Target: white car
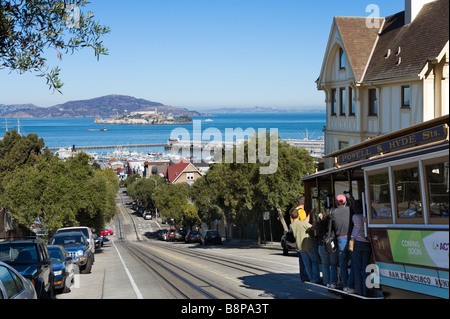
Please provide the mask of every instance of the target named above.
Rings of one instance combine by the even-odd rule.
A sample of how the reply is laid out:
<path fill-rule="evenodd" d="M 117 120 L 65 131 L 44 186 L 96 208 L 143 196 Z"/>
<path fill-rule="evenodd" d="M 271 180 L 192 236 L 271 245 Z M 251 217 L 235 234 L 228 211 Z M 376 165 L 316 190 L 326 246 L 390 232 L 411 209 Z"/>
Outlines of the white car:
<path fill-rule="evenodd" d="M 89 241 L 89 247 L 92 253 L 95 254 L 95 239 L 92 232 L 90 228 L 85 226 L 79 226 L 77 227 L 70 227 L 62 228 L 57 230 L 56 234 L 64 232 L 82 232 Z"/>
<path fill-rule="evenodd" d="M 0 299 L 37 299 L 37 295 L 34 287 L 30 280 L 24 277 L 16 270 L 12 267 L 0 261 Z"/>

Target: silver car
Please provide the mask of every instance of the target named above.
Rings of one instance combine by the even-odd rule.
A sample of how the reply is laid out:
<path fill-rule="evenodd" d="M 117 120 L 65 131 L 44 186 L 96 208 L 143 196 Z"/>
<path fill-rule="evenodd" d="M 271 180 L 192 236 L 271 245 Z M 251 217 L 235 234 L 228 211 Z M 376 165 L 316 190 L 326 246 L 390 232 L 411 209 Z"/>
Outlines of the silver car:
<path fill-rule="evenodd" d="M 37 295 L 34 287 L 30 280 L 24 277 L 17 271 L 12 267 L 0 261 L 0 299 L 37 299 Z"/>

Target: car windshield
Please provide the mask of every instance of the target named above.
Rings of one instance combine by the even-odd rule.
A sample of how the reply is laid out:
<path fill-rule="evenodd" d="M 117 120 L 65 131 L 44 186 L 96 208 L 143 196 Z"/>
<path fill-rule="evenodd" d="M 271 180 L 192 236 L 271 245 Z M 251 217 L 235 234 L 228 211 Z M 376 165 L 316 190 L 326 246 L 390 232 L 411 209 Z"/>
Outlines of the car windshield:
<path fill-rule="evenodd" d="M 56 236 L 52 238 L 51 243 L 51 245 L 59 245 L 63 246 L 76 245 L 85 245 L 85 241 L 83 236 L 82 235 L 78 235 L 74 235 Z"/>
<path fill-rule="evenodd" d="M 198 231 L 192 231 L 188 234 L 193 235 L 198 235 L 201 233 Z"/>
<path fill-rule="evenodd" d="M 10 243 L 6 244 L 0 244 L 0 261 L 10 264 L 30 264 L 39 263 L 39 256 L 34 243 Z"/>
<path fill-rule="evenodd" d="M 54 248 L 48 247 L 48 248 L 50 255 L 52 261 L 60 261 L 60 262 L 64 260 L 63 254 L 62 253 L 60 249 L 56 248 Z"/>
<path fill-rule="evenodd" d="M 218 232 L 216 231 L 207 231 L 206 234 L 206 236 L 218 236 Z"/>
<path fill-rule="evenodd" d="M 57 231 L 57 234 L 61 233 L 74 232 L 81 232 L 87 237 L 85 238 L 89 238 L 89 233 L 87 229 L 85 228 L 69 228 L 67 229 L 61 229 Z"/>

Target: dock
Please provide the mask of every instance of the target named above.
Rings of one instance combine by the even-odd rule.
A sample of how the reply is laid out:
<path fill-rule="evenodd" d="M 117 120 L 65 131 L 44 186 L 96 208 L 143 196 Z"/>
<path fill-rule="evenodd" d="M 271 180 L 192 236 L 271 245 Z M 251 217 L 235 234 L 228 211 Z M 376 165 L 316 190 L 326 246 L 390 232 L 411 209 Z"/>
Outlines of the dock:
<path fill-rule="evenodd" d="M 163 147 L 167 146 L 167 143 L 162 143 L 160 144 L 145 144 L 125 145 L 116 145 L 96 146 L 74 146 L 76 150 L 80 150 L 105 149 L 115 149 L 134 148 L 155 147 Z M 48 149 L 51 151 L 57 151 L 65 147 L 52 147 Z"/>

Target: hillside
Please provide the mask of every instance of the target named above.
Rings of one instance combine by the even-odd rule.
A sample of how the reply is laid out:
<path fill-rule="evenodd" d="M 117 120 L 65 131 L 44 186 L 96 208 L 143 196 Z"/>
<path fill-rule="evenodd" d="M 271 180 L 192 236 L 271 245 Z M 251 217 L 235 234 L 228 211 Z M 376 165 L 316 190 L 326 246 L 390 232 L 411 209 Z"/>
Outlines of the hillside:
<path fill-rule="evenodd" d="M 52 117 L 57 118 L 62 117 L 66 118 L 87 117 L 107 117 L 124 114 L 126 110 L 128 113 L 137 111 L 148 110 L 154 110 L 156 107 L 158 111 L 167 115 L 171 113 L 175 116 L 201 116 L 202 114 L 198 112 L 176 107 L 164 105 L 160 103 L 123 95 L 110 95 L 86 100 L 72 101 L 46 108 L 27 105 L 17 105 L 13 106 L 9 105 L 0 105 L 0 117 L 23 118 L 48 118 Z"/>

